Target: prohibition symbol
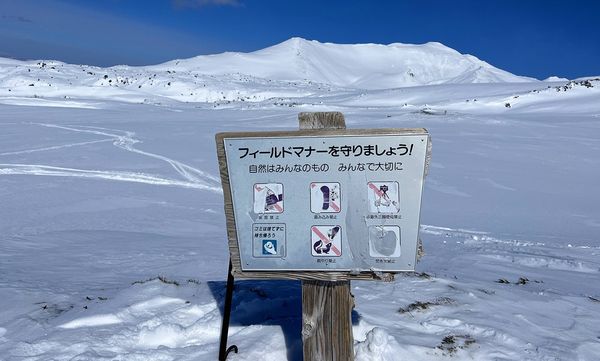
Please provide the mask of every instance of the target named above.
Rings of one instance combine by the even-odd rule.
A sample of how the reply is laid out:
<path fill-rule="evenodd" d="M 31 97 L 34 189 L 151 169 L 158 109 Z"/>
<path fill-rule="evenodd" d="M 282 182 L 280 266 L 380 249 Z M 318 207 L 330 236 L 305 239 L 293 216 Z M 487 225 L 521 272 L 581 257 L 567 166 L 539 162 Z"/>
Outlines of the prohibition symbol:
<path fill-rule="evenodd" d="M 399 187 L 397 182 L 368 182 L 368 188 L 369 208 L 370 212 L 383 213 L 398 213 L 400 209 L 399 200 Z"/>
<path fill-rule="evenodd" d="M 341 241 L 342 237 L 341 230 L 341 226 L 311 226 L 312 255 L 316 257 L 337 257 L 341 256 Z"/>
<path fill-rule="evenodd" d="M 283 193 L 283 185 L 279 183 L 270 183 L 266 184 L 254 184 L 254 213 L 281 213 L 284 211 L 283 200 L 284 202 Z"/>
<path fill-rule="evenodd" d="M 340 184 L 334 182 L 324 183 L 314 182 L 310 184 L 311 191 L 311 212 L 316 213 L 340 213 L 340 205 L 341 197 Z"/>

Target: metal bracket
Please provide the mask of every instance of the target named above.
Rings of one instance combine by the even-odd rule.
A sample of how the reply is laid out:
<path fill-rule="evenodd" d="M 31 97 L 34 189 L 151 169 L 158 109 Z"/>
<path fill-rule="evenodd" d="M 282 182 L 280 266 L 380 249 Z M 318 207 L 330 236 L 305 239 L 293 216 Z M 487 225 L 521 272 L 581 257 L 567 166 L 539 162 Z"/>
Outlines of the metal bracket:
<path fill-rule="evenodd" d="M 227 348 L 227 342 L 228 334 L 231 312 L 232 300 L 234 288 L 234 278 L 232 272 L 232 263 L 230 259 L 228 272 L 226 294 L 224 307 L 220 341 L 219 356 L 218 361 L 226 361 L 228 354 L 232 351 L 238 354 L 238 348 L 235 344 Z"/>

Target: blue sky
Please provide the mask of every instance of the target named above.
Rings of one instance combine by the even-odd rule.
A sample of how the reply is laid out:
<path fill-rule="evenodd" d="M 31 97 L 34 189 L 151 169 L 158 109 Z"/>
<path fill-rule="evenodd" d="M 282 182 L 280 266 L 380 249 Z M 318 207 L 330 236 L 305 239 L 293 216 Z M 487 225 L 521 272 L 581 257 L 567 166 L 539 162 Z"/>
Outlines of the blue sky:
<path fill-rule="evenodd" d="M 467 1 L 459 0 L 384 1 L 236 0 L 0 0 L 0 56 L 24 59 L 51 58 L 73 63 L 84 63 L 104 66 L 119 64 L 141 65 L 158 63 L 172 59 L 228 51 L 253 51 L 278 43 L 294 36 L 326 42 L 349 43 L 420 43 L 438 41 L 463 53 L 469 53 L 496 66 L 516 74 L 544 78 L 555 75 L 571 78 L 600 74 L 600 1 L 510 0 Z"/>

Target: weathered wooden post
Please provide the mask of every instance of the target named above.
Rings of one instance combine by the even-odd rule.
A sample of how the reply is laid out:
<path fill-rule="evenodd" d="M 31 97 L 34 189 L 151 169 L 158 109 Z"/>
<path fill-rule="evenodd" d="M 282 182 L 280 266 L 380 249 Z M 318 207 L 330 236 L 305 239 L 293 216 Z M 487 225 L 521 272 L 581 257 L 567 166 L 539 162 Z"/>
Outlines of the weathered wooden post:
<path fill-rule="evenodd" d="M 304 361 L 320 361 L 353 360 L 354 356 L 353 349 L 353 339 L 351 313 L 354 305 L 350 289 L 350 281 L 338 281 L 334 279 L 330 281 L 318 281 L 308 280 L 302 281 L 302 333 Z M 299 114 L 299 128 L 308 130 L 331 129 L 346 129 L 344 115 L 339 112 L 317 112 L 309 113 L 305 112 Z"/>

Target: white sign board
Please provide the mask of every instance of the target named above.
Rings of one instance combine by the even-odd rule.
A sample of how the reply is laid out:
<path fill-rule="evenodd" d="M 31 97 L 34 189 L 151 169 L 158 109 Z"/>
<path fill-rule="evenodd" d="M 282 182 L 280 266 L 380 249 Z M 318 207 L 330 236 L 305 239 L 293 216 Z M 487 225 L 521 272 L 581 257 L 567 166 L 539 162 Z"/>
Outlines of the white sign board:
<path fill-rule="evenodd" d="M 249 133 L 223 133 L 218 136 L 224 146 L 239 251 L 242 271 L 378 271 L 393 272 L 414 270 L 417 251 L 421 198 L 429 137 L 426 131 L 406 133 L 394 129 L 385 131 L 344 131 L 320 133 L 295 132 Z"/>

